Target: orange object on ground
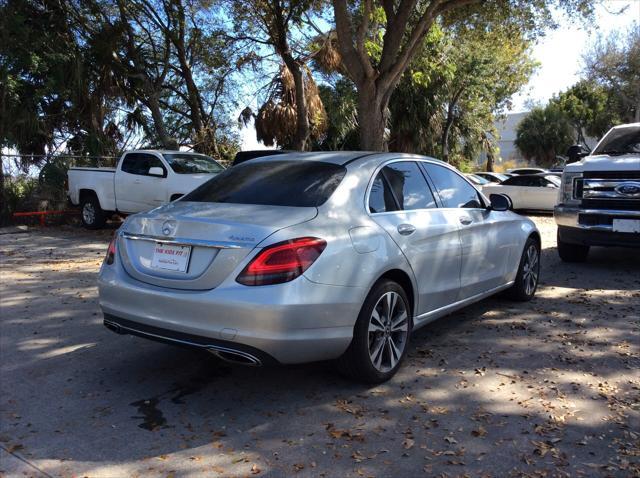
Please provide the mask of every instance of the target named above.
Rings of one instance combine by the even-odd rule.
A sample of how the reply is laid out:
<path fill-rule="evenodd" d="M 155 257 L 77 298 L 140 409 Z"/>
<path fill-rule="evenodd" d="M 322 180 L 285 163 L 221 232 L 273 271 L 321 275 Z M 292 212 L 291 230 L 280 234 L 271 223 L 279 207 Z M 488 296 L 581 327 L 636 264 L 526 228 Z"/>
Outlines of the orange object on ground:
<path fill-rule="evenodd" d="M 77 214 L 80 212 L 76 210 L 61 210 L 59 211 L 47 211 L 25 212 L 19 212 L 13 213 L 13 218 L 20 217 L 26 217 L 39 216 L 40 225 L 45 227 L 45 216 L 50 215 L 73 214 Z"/>

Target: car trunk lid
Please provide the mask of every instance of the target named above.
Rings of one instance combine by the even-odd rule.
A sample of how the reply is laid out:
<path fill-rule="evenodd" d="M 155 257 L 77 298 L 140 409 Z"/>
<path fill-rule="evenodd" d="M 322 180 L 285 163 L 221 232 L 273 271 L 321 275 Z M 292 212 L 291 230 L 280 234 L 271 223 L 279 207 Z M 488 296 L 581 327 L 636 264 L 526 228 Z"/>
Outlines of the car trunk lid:
<path fill-rule="evenodd" d="M 132 216 L 121 231 L 118 242 L 121 260 L 127 273 L 136 279 L 149 284 L 177 289 L 206 290 L 214 288 L 227 278 L 256 246 L 279 229 L 311 220 L 317 215 L 316 207 L 290 207 L 221 203 L 206 203 L 178 201 L 148 213 Z M 158 260 L 158 256 L 166 257 L 167 251 L 177 251 L 184 256 L 175 262 L 175 266 L 163 264 L 163 260 Z M 171 270 L 165 267 L 172 267 L 185 270 Z"/>

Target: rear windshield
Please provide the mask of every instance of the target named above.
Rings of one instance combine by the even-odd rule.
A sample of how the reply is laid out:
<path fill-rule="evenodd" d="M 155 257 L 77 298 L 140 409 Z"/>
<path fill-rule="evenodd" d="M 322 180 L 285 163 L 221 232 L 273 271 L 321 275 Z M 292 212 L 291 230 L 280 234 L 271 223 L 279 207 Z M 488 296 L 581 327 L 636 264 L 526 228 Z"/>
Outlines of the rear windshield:
<path fill-rule="evenodd" d="M 346 173 L 346 167 L 323 162 L 286 160 L 268 160 L 266 161 L 250 161 L 227 169 L 182 198 L 183 201 L 247 204 L 304 207 L 316 207 L 326 202 L 339 184 Z"/>

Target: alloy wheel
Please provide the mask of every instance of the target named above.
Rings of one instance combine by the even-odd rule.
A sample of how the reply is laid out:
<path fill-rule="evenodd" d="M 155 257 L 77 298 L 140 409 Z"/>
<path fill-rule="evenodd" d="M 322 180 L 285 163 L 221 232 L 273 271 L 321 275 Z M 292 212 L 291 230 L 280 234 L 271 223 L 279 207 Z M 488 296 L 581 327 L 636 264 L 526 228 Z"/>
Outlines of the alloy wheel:
<path fill-rule="evenodd" d="M 402 297 L 397 292 L 389 291 L 382 295 L 373 309 L 369 322 L 368 335 L 369 353 L 372 365 L 380 372 L 387 372 L 395 367 L 401 359 L 407 343 L 409 328 L 409 317 L 406 304 Z"/>
<path fill-rule="evenodd" d="M 537 247 L 533 244 L 531 244 L 525 254 L 525 258 L 523 266 L 523 272 L 522 279 L 526 295 L 532 295 L 537 285 L 539 272 L 539 253 Z"/>
<path fill-rule="evenodd" d="M 95 209 L 93 204 L 89 202 L 88 202 L 83 205 L 82 212 L 83 219 L 86 224 L 92 224 L 95 220 Z"/>

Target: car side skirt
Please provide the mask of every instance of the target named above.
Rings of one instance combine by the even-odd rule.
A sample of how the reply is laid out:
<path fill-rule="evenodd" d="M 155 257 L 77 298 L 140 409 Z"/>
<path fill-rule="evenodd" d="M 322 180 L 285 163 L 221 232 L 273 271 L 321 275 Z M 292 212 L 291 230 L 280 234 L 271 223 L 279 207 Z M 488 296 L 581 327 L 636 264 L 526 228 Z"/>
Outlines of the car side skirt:
<path fill-rule="evenodd" d="M 418 329 L 427 324 L 450 313 L 465 307 L 497 293 L 507 289 L 513 285 L 515 281 L 511 281 L 509 282 L 497 287 L 481 293 L 434 310 L 421 315 L 414 318 L 414 330 Z"/>

